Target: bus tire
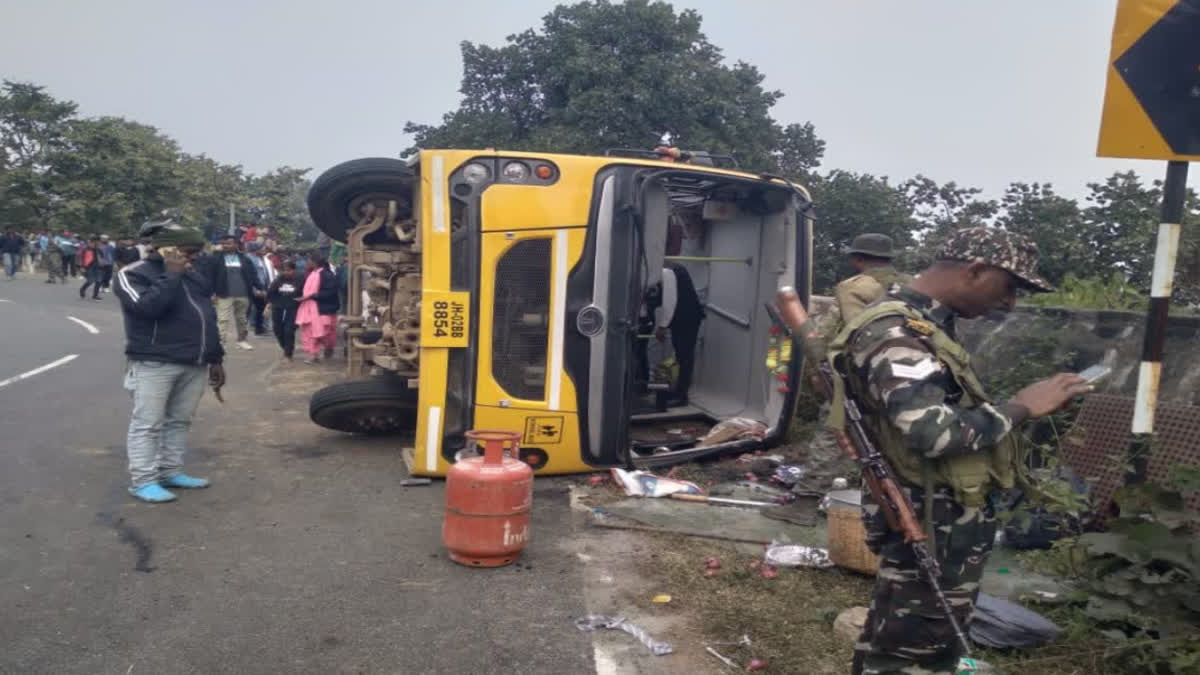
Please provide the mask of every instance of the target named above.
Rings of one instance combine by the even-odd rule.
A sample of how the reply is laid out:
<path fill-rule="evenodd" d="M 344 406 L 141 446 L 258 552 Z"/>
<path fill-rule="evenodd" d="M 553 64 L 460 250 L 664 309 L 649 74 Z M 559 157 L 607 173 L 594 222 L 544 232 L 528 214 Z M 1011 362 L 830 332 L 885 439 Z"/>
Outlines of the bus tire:
<path fill-rule="evenodd" d="M 415 430 L 418 401 L 418 391 L 409 388 L 398 378 L 384 376 L 343 382 L 327 386 L 313 394 L 310 401 L 310 419 L 319 426 L 338 431 L 376 435 L 390 435 L 411 433 Z"/>
<path fill-rule="evenodd" d="M 392 158 L 362 158 L 338 164 L 322 173 L 311 186 L 307 198 L 309 212 L 315 226 L 334 240 L 345 243 L 350 229 L 358 224 L 363 201 L 396 200 L 402 218 L 408 218 L 412 208 L 414 173 L 404 161 Z M 386 232 L 378 231 L 365 238 L 368 244 L 386 240 Z"/>

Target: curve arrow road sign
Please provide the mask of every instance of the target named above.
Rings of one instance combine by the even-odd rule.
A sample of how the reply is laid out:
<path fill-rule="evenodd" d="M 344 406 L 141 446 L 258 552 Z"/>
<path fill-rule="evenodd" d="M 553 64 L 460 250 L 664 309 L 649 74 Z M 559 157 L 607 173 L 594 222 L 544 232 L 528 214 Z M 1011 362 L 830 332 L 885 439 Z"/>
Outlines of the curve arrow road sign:
<path fill-rule="evenodd" d="M 1200 160 L 1200 0 L 1119 0 L 1115 26 L 1098 155 L 1103 156 L 1193 161 Z"/>

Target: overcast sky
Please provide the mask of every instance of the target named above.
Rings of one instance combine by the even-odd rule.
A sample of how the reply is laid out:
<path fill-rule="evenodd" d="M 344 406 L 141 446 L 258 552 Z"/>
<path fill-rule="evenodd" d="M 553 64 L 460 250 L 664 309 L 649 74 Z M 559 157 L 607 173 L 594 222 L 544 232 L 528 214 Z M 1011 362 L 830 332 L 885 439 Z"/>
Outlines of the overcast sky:
<path fill-rule="evenodd" d="M 336 162 L 361 156 L 398 154 L 410 141 L 401 130 L 406 119 L 433 123 L 459 102 L 460 40 L 500 44 L 507 35 L 539 24 L 553 0 L 454 0 L 447 2 L 392 0 L 0 0 L 0 76 L 47 85 L 54 96 L 77 101 L 83 115 L 119 115 L 157 126 L 192 153 L 203 153 L 259 173 L 283 164 L 314 167 L 313 176 Z M 701 11 L 707 36 L 731 59 L 753 62 L 766 74 L 766 85 L 787 94 L 772 112 L 779 122 L 812 121 L 828 146 L 823 166 L 904 178 L 918 173 L 980 187 L 997 197 L 1011 180 L 1051 181 L 1065 193 L 1082 197 L 1086 184 L 1125 167 L 1158 179 L 1166 168 L 1161 162 L 1096 159 L 1095 151 L 1115 0 L 1012 0 L 981 2 L 950 0 L 689 0 L 673 4 Z"/>

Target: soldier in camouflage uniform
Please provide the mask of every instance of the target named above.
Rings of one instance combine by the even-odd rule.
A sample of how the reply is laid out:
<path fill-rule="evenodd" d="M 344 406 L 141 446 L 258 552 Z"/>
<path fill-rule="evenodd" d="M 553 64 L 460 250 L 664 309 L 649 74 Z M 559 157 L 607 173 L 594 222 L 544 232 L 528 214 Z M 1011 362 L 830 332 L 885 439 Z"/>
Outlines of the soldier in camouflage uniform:
<path fill-rule="evenodd" d="M 58 281 L 65 284 L 66 280 L 64 269 L 63 253 L 57 236 L 51 234 L 48 239 L 47 246 L 43 256 L 45 267 L 48 273 L 48 277 L 45 283 L 54 283 Z"/>
<path fill-rule="evenodd" d="M 955 231 L 937 252 L 935 263 L 909 284 L 862 311 L 830 345 L 830 357 L 845 377 L 846 393 L 859 403 L 866 427 L 909 494 L 918 515 L 923 515 L 932 550 L 941 566 L 941 585 L 965 631 L 997 526 L 987 496 L 993 488 L 1011 487 L 1019 457 L 1009 433 L 1027 419 L 1047 415 L 1090 387 L 1075 374 L 1060 374 L 1025 388 L 1004 405 L 990 402 L 970 367 L 969 357 L 955 339 L 955 319 L 979 316 L 994 309 L 1011 309 L 1019 291 L 1049 291 L 1052 287 L 1036 273 L 1037 248 L 1018 235 L 991 228 L 973 228 Z M 854 673 L 926 675 L 954 674 L 961 651 L 954 632 L 922 574 L 908 545 L 888 527 L 877 505 L 863 492 L 869 546 L 882 557 L 869 615 L 855 653 Z"/>
<path fill-rule="evenodd" d="M 839 330 L 867 306 L 877 301 L 895 284 L 906 284 L 910 277 L 897 271 L 891 263 L 895 256 L 892 239 L 885 234 L 867 233 L 855 237 L 847 251 L 851 263 L 857 274 L 838 283 L 835 288 L 835 296 L 841 316 Z"/>

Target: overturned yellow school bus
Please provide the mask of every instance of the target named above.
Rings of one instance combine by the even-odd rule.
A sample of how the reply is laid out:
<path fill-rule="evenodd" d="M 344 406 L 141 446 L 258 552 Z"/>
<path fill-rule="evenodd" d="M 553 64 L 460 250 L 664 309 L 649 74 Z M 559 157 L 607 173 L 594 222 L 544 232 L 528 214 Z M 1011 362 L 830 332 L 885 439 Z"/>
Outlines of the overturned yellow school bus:
<path fill-rule="evenodd" d="M 571 473 L 613 466 L 659 466 L 710 455 L 756 450 L 780 442 L 793 415 L 802 363 L 800 350 L 779 350 L 768 305 L 779 286 L 796 286 L 807 304 L 811 283 L 811 203 L 807 191 L 779 177 L 742 172 L 727 158 L 706 155 L 626 152 L 594 157 L 490 150 L 426 150 L 407 160 L 367 158 L 338 165 L 317 178 L 308 197 L 311 216 L 322 231 L 347 244 L 348 303 L 344 311 L 350 379 L 314 393 L 309 414 L 317 424 L 347 432 L 413 434 L 405 456 L 414 475 L 442 475 L 467 445 L 464 433 L 472 427 L 521 431 L 521 457 L 540 473 Z M 694 372 L 689 390 L 669 401 L 654 391 L 668 385 L 648 381 L 639 351 L 657 336 L 645 331 L 647 292 L 662 287 L 665 266 L 687 276 L 704 310 L 694 341 Z M 706 437 L 711 426 L 732 417 L 760 422 L 758 433 L 723 439 Z"/>

